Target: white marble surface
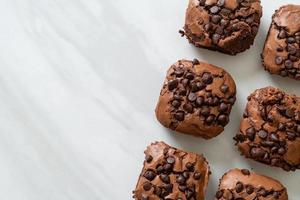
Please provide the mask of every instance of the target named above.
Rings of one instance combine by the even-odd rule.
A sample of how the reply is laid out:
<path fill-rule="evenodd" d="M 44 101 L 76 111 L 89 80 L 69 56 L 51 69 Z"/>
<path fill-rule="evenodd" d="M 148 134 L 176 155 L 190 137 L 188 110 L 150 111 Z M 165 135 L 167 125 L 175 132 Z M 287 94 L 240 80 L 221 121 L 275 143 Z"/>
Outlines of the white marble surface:
<path fill-rule="evenodd" d="M 211 199 L 216 190 L 218 179 L 224 172 L 233 167 L 246 167 L 277 178 L 287 186 L 291 200 L 299 200 L 299 172 L 289 173 L 247 160 L 240 156 L 233 144 L 232 138 L 238 129 L 238 125 L 246 102 L 246 96 L 256 88 L 268 85 L 272 85 L 300 95 L 299 82 L 268 75 L 262 68 L 259 57 L 273 11 L 281 5 L 288 3 L 299 3 L 299 0 L 263 0 L 264 14 L 261 27 L 254 45 L 251 49 L 234 57 L 195 48 L 179 35 L 178 31 L 183 25 L 185 8 L 188 1 L 176 0 L 151 1 L 143 0 L 0 0 L 0 164 L 0 200 L 96 200 L 131 199 L 131 192 L 135 186 L 144 158 L 143 151 L 147 145 L 156 140 L 163 140 L 171 145 L 187 150 L 205 154 L 210 163 L 213 172 L 206 198 Z M 231 116 L 231 121 L 222 135 L 209 141 L 171 132 L 162 127 L 155 119 L 154 110 L 159 92 L 167 67 L 181 57 L 191 59 L 195 57 L 223 67 L 232 74 L 237 83 L 238 97 Z"/>

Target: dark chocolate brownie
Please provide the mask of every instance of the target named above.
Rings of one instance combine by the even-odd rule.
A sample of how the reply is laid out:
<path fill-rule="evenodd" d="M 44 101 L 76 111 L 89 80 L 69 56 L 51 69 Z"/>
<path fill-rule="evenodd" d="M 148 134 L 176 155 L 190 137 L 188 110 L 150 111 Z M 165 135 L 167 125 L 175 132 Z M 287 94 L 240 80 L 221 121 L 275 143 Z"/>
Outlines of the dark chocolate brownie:
<path fill-rule="evenodd" d="M 257 174 L 246 169 L 233 169 L 228 172 L 224 174 L 219 184 L 219 188 L 215 196 L 215 200 L 288 200 L 288 196 L 286 188 L 278 181 L 269 177 Z"/>
<path fill-rule="evenodd" d="M 262 9 L 260 0 L 189 0 L 189 4 L 186 13 L 184 31 L 180 31 L 181 34 L 186 36 L 190 43 L 194 44 L 196 46 L 219 51 L 227 54 L 234 55 L 247 49 L 253 44 L 256 35 L 260 24 L 260 19 L 262 15 Z"/>
<path fill-rule="evenodd" d="M 287 171 L 298 169 L 300 169 L 300 98 L 293 95 L 289 95 L 279 89 L 272 87 L 268 87 L 256 90 L 248 97 L 248 102 L 240 126 L 240 132 L 235 136 L 236 144 L 241 153 L 247 157 L 266 164 L 282 168 Z"/>
<path fill-rule="evenodd" d="M 205 158 L 201 155 L 187 152 L 171 147 L 163 142 L 156 142 L 148 146 L 145 152 L 145 157 L 144 166 L 140 175 L 135 191 L 133 191 L 133 198 L 137 200 L 204 200 L 205 192 L 208 182 L 210 173 L 209 166 Z"/>
<path fill-rule="evenodd" d="M 300 80 L 300 15 L 300 5 L 285 5 L 275 12 L 272 18 L 272 22 L 269 31 L 264 47 L 262 55 L 262 59 L 264 67 L 268 71 L 272 74 L 277 74 L 282 76 Z"/>
<path fill-rule="evenodd" d="M 225 126 L 229 121 L 229 115 L 236 98 L 236 87 L 233 79 L 226 71 L 213 65 L 198 61 L 196 58 L 193 61 L 181 60 L 171 66 L 167 73 L 167 75 L 161 91 L 158 103 L 156 109 L 156 115 L 158 120 L 163 126 L 182 133 L 198 136 L 208 139 L 216 136 L 222 132 Z"/>

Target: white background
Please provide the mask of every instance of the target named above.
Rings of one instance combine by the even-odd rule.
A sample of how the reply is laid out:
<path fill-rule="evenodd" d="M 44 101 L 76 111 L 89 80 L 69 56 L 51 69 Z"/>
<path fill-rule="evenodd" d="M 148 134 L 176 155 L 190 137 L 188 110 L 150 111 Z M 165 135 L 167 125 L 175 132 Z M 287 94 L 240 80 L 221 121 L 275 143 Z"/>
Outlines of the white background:
<path fill-rule="evenodd" d="M 121 200 L 130 199 L 142 166 L 144 148 L 153 141 L 162 140 L 171 145 L 186 150 L 204 154 L 210 162 L 212 173 L 206 199 L 212 199 L 218 184 L 218 180 L 224 172 L 234 167 L 251 168 L 256 171 L 279 179 L 288 189 L 290 200 L 298 200 L 300 195 L 299 184 L 300 176 L 298 171 L 289 173 L 247 160 L 239 155 L 232 139 L 237 131 L 246 102 L 246 98 L 254 89 L 270 85 L 276 86 L 300 96 L 299 82 L 270 75 L 264 71 L 260 61 L 260 55 L 274 10 L 287 3 L 299 3 L 299 0 L 262 0 L 263 10 L 262 24 L 252 49 L 233 57 L 193 47 L 177 32 L 183 25 L 187 1 L 179 0 L 27 0 L 0 0 L 0 200 Z M 231 73 L 237 84 L 237 101 L 230 116 L 231 120 L 222 134 L 216 138 L 209 141 L 172 132 L 162 127 L 155 118 L 154 109 L 167 68 L 181 58 L 191 59 L 196 58 L 223 67 Z"/>

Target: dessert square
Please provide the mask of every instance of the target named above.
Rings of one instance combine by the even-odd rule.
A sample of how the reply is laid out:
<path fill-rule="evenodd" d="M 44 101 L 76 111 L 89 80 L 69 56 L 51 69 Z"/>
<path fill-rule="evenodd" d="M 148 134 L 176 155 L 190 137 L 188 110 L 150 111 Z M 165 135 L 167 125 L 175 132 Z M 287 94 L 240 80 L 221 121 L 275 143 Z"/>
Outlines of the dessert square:
<path fill-rule="evenodd" d="M 235 136 L 236 144 L 242 155 L 268 165 L 279 167 L 287 171 L 298 169 L 300 169 L 300 99 L 294 95 L 290 95 L 277 88 L 271 87 L 264 88 L 255 90 L 248 98 L 248 103 L 247 103 L 243 118 L 240 125 L 240 132 Z"/>
<path fill-rule="evenodd" d="M 208 163 L 205 158 L 201 155 L 184 151 L 171 147 L 163 142 L 156 142 L 148 146 L 144 153 L 145 153 L 145 158 L 144 165 L 137 184 L 136 188 L 133 192 L 133 198 L 137 200 L 167 200 L 171 199 L 178 200 L 204 200 L 205 192 L 208 183 L 210 172 Z"/>
<path fill-rule="evenodd" d="M 258 31 L 262 14 L 262 9 L 260 0 L 189 0 L 189 4 L 186 13 L 184 31 L 180 31 L 182 36 L 186 36 L 190 43 L 194 44 L 195 46 L 218 51 L 232 55 L 242 52 L 249 48 L 253 43 Z"/>
<path fill-rule="evenodd" d="M 215 196 L 215 200 L 288 200 L 287 190 L 280 182 L 272 178 L 262 175 L 257 174 L 246 169 L 233 169 L 228 172 L 224 174 L 222 178 L 220 179 L 219 188 Z"/>
<path fill-rule="evenodd" d="M 229 115 L 236 98 L 236 88 L 235 83 L 229 73 L 222 69 L 213 65 L 198 61 L 195 58 L 193 61 L 185 60 L 180 60 L 171 66 L 169 69 L 160 94 L 156 109 L 156 116 L 159 122 L 164 126 L 173 130 L 183 133 L 201 137 L 208 139 L 216 136 L 222 132 L 229 121 Z"/>
<path fill-rule="evenodd" d="M 272 18 L 272 22 L 269 31 L 264 47 L 262 55 L 262 61 L 265 68 L 268 71 L 272 74 L 280 75 L 284 77 L 288 77 L 299 80 L 300 78 L 300 18 L 300 5 L 285 5 L 275 12 Z"/>

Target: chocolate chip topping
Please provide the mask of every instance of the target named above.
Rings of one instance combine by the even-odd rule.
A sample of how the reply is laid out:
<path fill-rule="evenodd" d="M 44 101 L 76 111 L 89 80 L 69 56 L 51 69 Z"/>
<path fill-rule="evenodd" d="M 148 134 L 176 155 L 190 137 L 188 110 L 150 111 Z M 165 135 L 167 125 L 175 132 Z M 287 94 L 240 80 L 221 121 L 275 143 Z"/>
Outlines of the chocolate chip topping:
<path fill-rule="evenodd" d="M 216 193 L 215 198 L 217 200 L 262 200 L 266 199 L 279 200 L 288 200 L 287 192 L 285 187 L 279 182 L 269 177 L 257 174 L 253 172 L 251 173 L 247 170 L 250 174 L 245 175 L 242 170 L 238 169 L 233 169 L 223 175 L 222 179 L 220 179 L 219 189 Z"/>
<path fill-rule="evenodd" d="M 133 192 L 133 198 L 137 200 L 146 199 L 155 199 L 168 200 L 172 199 L 177 200 L 184 199 L 189 200 L 204 199 L 205 194 L 205 190 L 207 186 L 210 172 L 208 164 L 204 157 L 193 153 L 185 152 L 169 146 L 162 142 L 156 142 L 147 147 L 144 165 L 141 176 L 139 178 L 136 188 Z M 152 158 L 150 162 L 146 161 Z"/>
<path fill-rule="evenodd" d="M 283 76 L 287 76 L 291 78 L 300 80 L 300 13 L 300 5 L 293 5 L 289 4 L 281 7 L 280 9 L 276 11 L 272 18 L 272 22 L 270 28 L 269 33 L 267 37 L 262 55 L 263 63 L 266 70 L 273 74 L 277 74 Z"/>
<path fill-rule="evenodd" d="M 207 0 L 198 0 L 200 1 L 190 0 L 188 8 L 186 12 L 186 17 L 184 31 L 180 31 L 181 36 L 186 36 L 190 43 L 192 43 L 196 46 L 214 50 L 229 54 L 234 55 L 247 49 L 252 45 L 260 24 L 260 19 L 262 15 L 262 9 L 260 4 L 260 0 L 250 0 L 252 1 L 244 0 L 240 1 L 234 0 L 218 0 L 213 1 Z"/>
<path fill-rule="evenodd" d="M 193 61 L 181 60 L 170 67 L 163 87 L 161 91 L 161 95 L 156 110 L 156 115 L 158 119 L 163 125 L 176 131 L 197 136 L 200 136 L 208 139 L 217 135 L 222 132 L 224 128 L 229 122 L 229 115 L 236 98 L 235 97 L 236 90 L 234 81 L 227 72 L 220 68 L 194 59 Z"/>
<path fill-rule="evenodd" d="M 279 167 L 287 171 L 295 170 L 300 168 L 300 154 L 294 153 L 300 150 L 300 135 L 298 131 L 298 127 L 300 123 L 297 119 L 300 114 L 300 98 L 293 95 L 289 95 L 276 88 L 270 87 L 265 87 L 267 88 L 258 89 L 249 96 L 245 112 L 248 115 L 244 115 L 240 127 L 240 132 L 235 136 L 236 144 L 244 156 L 269 165 Z"/>

